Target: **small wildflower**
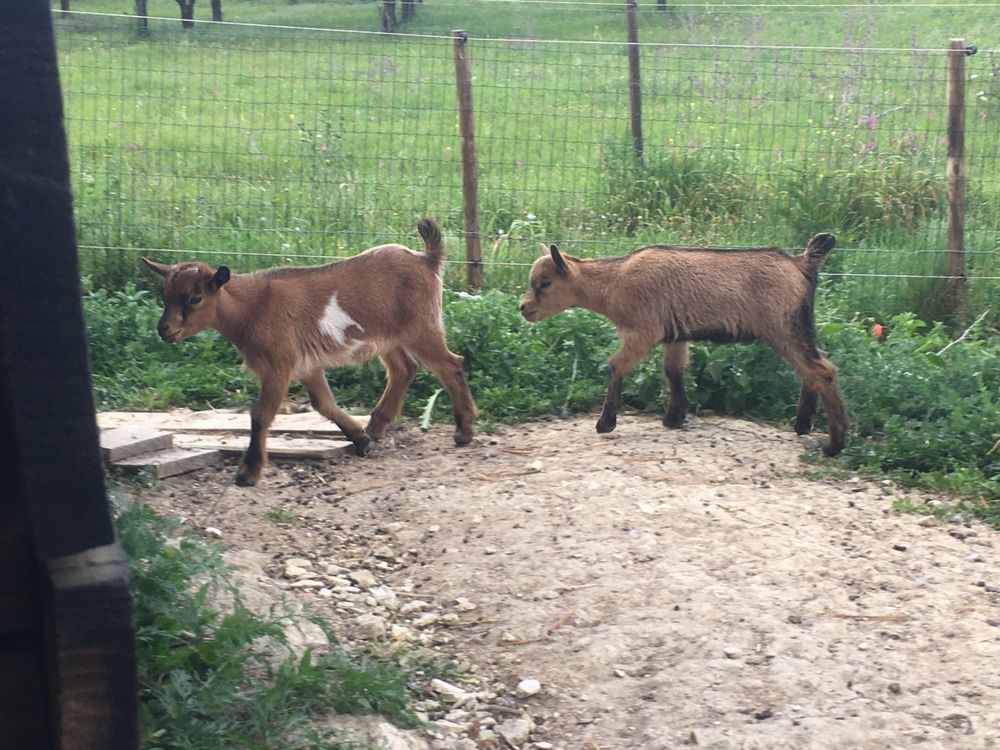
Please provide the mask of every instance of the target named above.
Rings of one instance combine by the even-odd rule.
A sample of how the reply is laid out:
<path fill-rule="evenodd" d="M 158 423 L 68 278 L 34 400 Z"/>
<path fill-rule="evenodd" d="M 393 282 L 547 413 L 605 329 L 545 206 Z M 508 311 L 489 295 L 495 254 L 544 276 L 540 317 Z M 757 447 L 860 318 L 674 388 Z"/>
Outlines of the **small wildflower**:
<path fill-rule="evenodd" d="M 875 323 L 872 327 L 871 331 L 872 335 L 876 338 L 881 338 L 883 335 L 883 328 L 881 324 Z"/>

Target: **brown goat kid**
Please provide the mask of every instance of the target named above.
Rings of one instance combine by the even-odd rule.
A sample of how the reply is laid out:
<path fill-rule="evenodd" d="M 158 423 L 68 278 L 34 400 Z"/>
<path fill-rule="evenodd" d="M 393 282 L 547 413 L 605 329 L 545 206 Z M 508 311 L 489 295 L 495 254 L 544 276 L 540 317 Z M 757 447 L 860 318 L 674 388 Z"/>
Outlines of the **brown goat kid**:
<path fill-rule="evenodd" d="M 200 261 L 168 265 L 142 259 L 152 271 L 163 277 L 163 313 L 158 325 L 159 336 L 168 343 L 178 342 L 208 327 L 216 329 L 239 349 L 245 365 L 260 380 L 260 395 L 251 410 L 251 438 L 236 475 L 236 485 L 255 485 L 266 462 L 266 436 L 293 377 L 304 385 L 314 408 L 341 428 L 359 456 L 368 453 L 372 439 L 379 439 L 401 411 L 405 392 L 416 373 L 418 359 L 441 381 L 451 396 L 456 423 L 455 444 L 463 445 L 471 442 L 476 406 L 463 374 L 462 358 L 448 351 L 442 321 L 442 280 L 443 245 L 439 227 L 426 218 L 417 225 L 425 247 L 422 254 L 396 244 L 376 246 L 348 259 L 313 267 L 283 267 L 233 275 L 225 265 L 215 270 Z M 361 363 L 378 356 L 387 370 L 387 385 L 365 429 L 337 406 L 325 376 L 324 368 Z"/>
<path fill-rule="evenodd" d="M 768 344 L 794 368 L 802 382 L 795 425 L 798 435 L 809 433 L 820 397 L 827 414 L 830 438 L 823 451 L 831 457 L 842 450 L 848 418 L 837 383 L 837 369 L 816 346 L 813 307 L 815 289 L 822 260 L 836 244 L 833 234 L 815 234 L 802 255 L 792 257 L 777 248 L 741 250 L 663 246 L 644 246 L 625 256 L 584 260 L 560 253 L 556 245 L 542 246 L 542 257 L 534 262 L 520 309 L 525 320 L 537 321 L 574 306 L 606 315 L 615 325 L 622 344 L 611 357 L 609 386 L 597 428 L 599 434 L 613 431 L 621 404 L 622 378 L 658 344 L 664 343 L 663 366 L 670 385 L 670 399 L 663 421 L 667 427 L 679 427 L 685 419 L 688 405 L 683 378 L 688 362 L 688 341 L 741 342 L 759 340 Z"/>

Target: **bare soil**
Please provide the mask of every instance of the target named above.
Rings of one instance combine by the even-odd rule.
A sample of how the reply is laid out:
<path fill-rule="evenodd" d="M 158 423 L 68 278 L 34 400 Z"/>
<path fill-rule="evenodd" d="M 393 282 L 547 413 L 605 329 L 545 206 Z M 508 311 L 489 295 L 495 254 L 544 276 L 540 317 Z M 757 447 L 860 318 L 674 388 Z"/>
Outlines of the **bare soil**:
<path fill-rule="evenodd" d="M 181 515 L 190 530 L 217 529 L 225 547 L 257 554 L 264 575 L 326 616 L 347 641 L 354 638 L 359 609 L 314 588 L 289 588 L 287 558 L 370 570 L 405 603 L 425 601 L 428 609 L 375 608 L 402 640 L 421 629 L 412 619 L 420 611 L 440 614 L 421 639 L 460 661 L 474 685 L 512 690 L 525 677 L 539 680 L 542 692 L 494 710 L 498 723 L 522 711 L 535 722 L 528 747 L 592 750 L 679 748 L 995 748 L 1000 746 L 1000 569 L 997 531 L 985 526 L 892 512 L 892 500 L 906 494 L 918 505 L 930 498 L 872 478 L 830 478 L 825 460 L 803 461 L 819 440 L 740 420 L 695 417 L 681 431 L 667 431 L 653 415 L 624 414 L 615 433 L 596 435 L 593 415 L 503 427 L 457 450 L 445 425 L 423 432 L 407 424 L 384 440 L 369 458 L 342 457 L 316 464 L 274 464 L 254 489 L 232 485 L 233 463 L 164 481 L 142 495 L 157 511 Z M 447 747 L 507 747 L 499 736 L 472 728 Z"/>

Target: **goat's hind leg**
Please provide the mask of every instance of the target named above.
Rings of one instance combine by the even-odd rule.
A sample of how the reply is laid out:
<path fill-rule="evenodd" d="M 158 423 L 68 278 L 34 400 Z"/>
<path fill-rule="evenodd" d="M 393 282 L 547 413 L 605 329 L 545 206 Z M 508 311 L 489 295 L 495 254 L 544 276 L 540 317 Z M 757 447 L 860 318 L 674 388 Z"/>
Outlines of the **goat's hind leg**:
<path fill-rule="evenodd" d="M 802 382 L 796 425 L 797 432 L 806 425 L 805 416 L 809 416 L 809 423 L 815 413 L 817 397 L 822 400 L 828 424 L 828 440 L 823 447 L 823 452 L 828 456 L 835 456 L 843 449 L 848 425 L 847 412 L 838 385 L 837 369 L 822 352 L 807 342 L 793 350 L 775 347 L 796 371 Z"/>
<path fill-rule="evenodd" d="M 388 425 L 394 422 L 401 412 L 406 391 L 416 374 L 418 367 L 416 361 L 400 346 L 380 357 L 386 368 L 386 387 L 378 403 L 372 412 L 366 431 L 371 439 L 378 440 L 382 438 Z"/>
<path fill-rule="evenodd" d="M 352 417 L 345 412 L 337 405 L 328 383 L 323 369 L 318 369 L 299 379 L 309 394 L 311 404 L 315 410 L 328 419 L 334 422 L 354 445 L 354 451 L 356 455 L 363 456 L 370 452 L 371 446 L 371 439 L 362 426 Z"/>
<path fill-rule="evenodd" d="M 456 355 L 448 349 L 442 333 L 407 345 L 407 349 L 440 380 L 448 392 L 451 399 L 456 427 L 453 440 L 458 447 L 468 444 L 474 436 L 473 421 L 478 412 L 471 392 L 465 379 L 462 357 Z"/>
<path fill-rule="evenodd" d="M 664 345 L 663 362 L 664 371 L 670 386 L 670 396 L 668 405 L 663 418 L 663 424 L 670 428 L 679 428 L 683 423 L 686 417 L 689 403 L 687 397 L 684 382 L 684 375 L 688 365 L 688 342 L 671 342 Z"/>

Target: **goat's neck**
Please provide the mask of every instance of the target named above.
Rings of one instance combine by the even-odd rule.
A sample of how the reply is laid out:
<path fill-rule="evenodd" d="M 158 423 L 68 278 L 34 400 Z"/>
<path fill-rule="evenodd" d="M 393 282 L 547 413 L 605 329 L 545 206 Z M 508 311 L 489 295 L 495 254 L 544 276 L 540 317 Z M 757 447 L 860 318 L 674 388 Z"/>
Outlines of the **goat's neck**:
<path fill-rule="evenodd" d="M 213 327 L 241 351 L 250 343 L 249 330 L 253 317 L 252 302 L 253 297 L 261 298 L 260 289 L 256 288 L 262 280 L 243 275 L 234 275 L 228 283 L 221 289 L 217 307 L 217 324 Z"/>
<path fill-rule="evenodd" d="M 605 316 L 609 316 L 609 299 L 616 283 L 617 270 L 597 260 L 585 260 L 577 263 L 575 269 L 577 274 L 576 295 L 575 305 L 598 313 Z"/>

